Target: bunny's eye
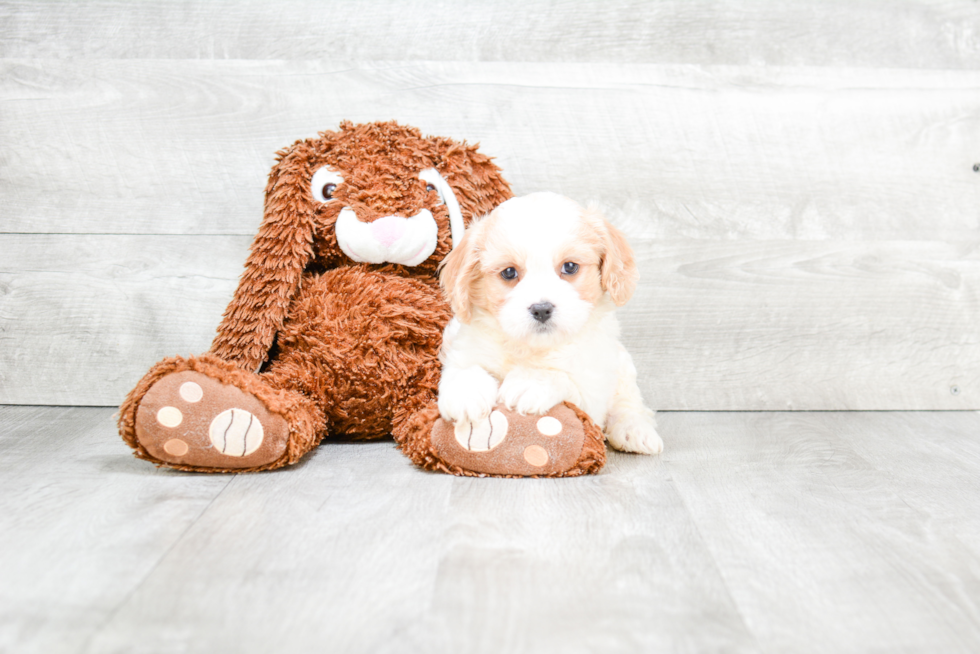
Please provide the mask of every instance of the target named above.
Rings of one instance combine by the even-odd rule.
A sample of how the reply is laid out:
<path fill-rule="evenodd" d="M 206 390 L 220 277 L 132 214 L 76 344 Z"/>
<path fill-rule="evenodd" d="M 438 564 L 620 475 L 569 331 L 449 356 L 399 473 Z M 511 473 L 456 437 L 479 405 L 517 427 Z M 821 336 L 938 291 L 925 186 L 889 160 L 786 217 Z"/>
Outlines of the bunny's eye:
<path fill-rule="evenodd" d="M 330 201 L 339 185 L 344 181 L 341 175 L 325 166 L 317 170 L 313 176 L 311 182 L 311 192 L 315 200 L 319 202 L 326 202 Z"/>
<path fill-rule="evenodd" d="M 438 194 L 439 204 L 446 204 L 446 199 L 443 192 L 448 189 L 442 176 L 434 169 L 427 169 L 419 172 L 419 179 L 425 183 L 425 189 L 426 193 L 434 191 Z M 450 194 L 453 191 L 449 190 Z"/>
<path fill-rule="evenodd" d="M 459 203 L 453 190 L 444 177 L 434 168 L 427 168 L 418 173 L 418 179 L 425 183 L 426 194 L 432 191 L 437 192 L 439 205 L 443 205 L 449 216 L 450 228 L 452 237 L 453 247 L 457 246 L 462 239 L 465 227 Z"/>

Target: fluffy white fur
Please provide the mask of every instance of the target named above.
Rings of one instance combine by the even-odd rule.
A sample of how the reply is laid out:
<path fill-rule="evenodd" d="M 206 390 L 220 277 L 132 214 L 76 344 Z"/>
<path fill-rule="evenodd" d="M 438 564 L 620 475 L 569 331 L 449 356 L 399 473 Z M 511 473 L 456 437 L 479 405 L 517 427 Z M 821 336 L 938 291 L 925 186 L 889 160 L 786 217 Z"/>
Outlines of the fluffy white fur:
<path fill-rule="evenodd" d="M 460 245 L 448 256 L 441 278 L 456 315 L 446 329 L 440 357 L 444 367 L 439 389 L 439 409 L 444 418 L 454 422 L 484 420 L 497 402 L 524 414 L 543 414 L 560 401 L 570 401 L 585 411 L 604 431 L 611 446 L 619 450 L 652 454 L 663 451 L 652 411 L 643 404 L 632 359 L 620 343 L 615 307 L 626 303 L 635 287 L 637 275 L 632 252 L 622 235 L 594 210 L 584 209 L 567 198 L 551 193 L 539 193 L 509 200 L 468 229 Z M 536 319 L 530 307 L 544 303 L 553 305 L 549 319 Z"/>

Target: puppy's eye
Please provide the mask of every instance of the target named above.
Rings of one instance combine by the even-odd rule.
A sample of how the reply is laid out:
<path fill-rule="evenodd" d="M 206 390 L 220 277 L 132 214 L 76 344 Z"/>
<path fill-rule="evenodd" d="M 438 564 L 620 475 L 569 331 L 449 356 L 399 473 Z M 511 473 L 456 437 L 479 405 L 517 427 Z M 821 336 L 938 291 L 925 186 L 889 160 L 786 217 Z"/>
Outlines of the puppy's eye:
<path fill-rule="evenodd" d="M 509 267 L 501 271 L 500 275 L 504 280 L 511 281 L 517 279 L 518 275 L 517 270 L 513 267 Z"/>
<path fill-rule="evenodd" d="M 579 269 L 579 264 L 572 262 L 565 262 L 562 267 L 562 274 L 573 275 L 577 273 Z"/>
<path fill-rule="evenodd" d="M 425 187 L 426 192 L 431 192 L 436 190 L 436 187 L 432 184 L 427 183 Z"/>
<path fill-rule="evenodd" d="M 332 170 L 328 167 L 324 166 L 316 171 L 312 177 L 310 186 L 311 192 L 315 200 L 319 202 L 326 202 L 330 201 L 339 185 L 344 181 L 341 175 Z"/>

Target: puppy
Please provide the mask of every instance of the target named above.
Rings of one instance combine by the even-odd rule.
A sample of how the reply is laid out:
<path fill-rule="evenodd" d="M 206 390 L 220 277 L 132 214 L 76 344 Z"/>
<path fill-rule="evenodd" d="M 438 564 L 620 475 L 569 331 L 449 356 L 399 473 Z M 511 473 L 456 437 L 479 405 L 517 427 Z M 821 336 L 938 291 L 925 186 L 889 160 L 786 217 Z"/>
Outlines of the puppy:
<path fill-rule="evenodd" d="M 622 233 L 608 223 L 597 211 L 583 208 L 570 199 L 551 193 L 537 193 L 505 201 L 486 217 L 472 224 L 457 248 L 446 257 L 440 280 L 455 315 L 445 330 L 440 359 L 443 365 L 438 404 L 443 419 L 456 422 L 484 420 L 498 403 L 522 414 L 542 414 L 564 400 L 579 406 L 605 432 L 609 444 L 617 450 L 653 454 L 663 451 L 652 411 L 644 405 L 636 380 L 636 370 L 629 354 L 620 343 L 615 308 L 626 303 L 634 291 L 638 276 L 631 248 Z"/>

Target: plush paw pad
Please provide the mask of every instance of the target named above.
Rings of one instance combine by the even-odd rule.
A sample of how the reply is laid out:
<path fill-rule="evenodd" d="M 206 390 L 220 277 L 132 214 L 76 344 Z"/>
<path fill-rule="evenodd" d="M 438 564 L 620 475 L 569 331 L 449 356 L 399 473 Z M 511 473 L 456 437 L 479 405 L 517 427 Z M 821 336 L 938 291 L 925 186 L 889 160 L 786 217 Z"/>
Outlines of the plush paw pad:
<path fill-rule="evenodd" d="M 454 433 L 456 440 L 460 446 L 469 451 L 478 452 L 491 450 L 503 442 L 508 430 L 508 421 L 505 415 L 499 410 L 493 410 L 486 419 L 474 421 L 461 421 L 455 424 Z"/>
<path fill-rule="evenodd" d="M 152 386 L 140 402 L 136 420 L 136 435 L 142 446 L 154 457 L 166 463 L 205 468 L 233 469 L 258 467 L 277 460 L 285 451 L 288 435 L 288 428 L 283 418 L 270 412 L 257 398 L 233 386 L 226 385 L 199 372 L 181 371 L 165 376 Z"/>
<path fill-rule="evenodd" d="M 264 431 L 261 422 L 251 413 L 243 409 L 231 408 L 221 413 L 210 422 L 209 435 L 212 445 L 223 454 L 230 456 L 247 456 L 257 450 L 263 441 Z"/>
<path fill-rule="evenodd" d="M 542 416 L 525 416 L 501 406 L 496 407 L 485 420 L 451 424 L 439 418 L 431 429 L 432 444 L 439 457 L 447 463 L 475 472 L 498 475 L 555 475 L 569 470 L 578 462 L 583 450 L 585 435 L 583 424 L 574 411 L 561 403 Z"/>

